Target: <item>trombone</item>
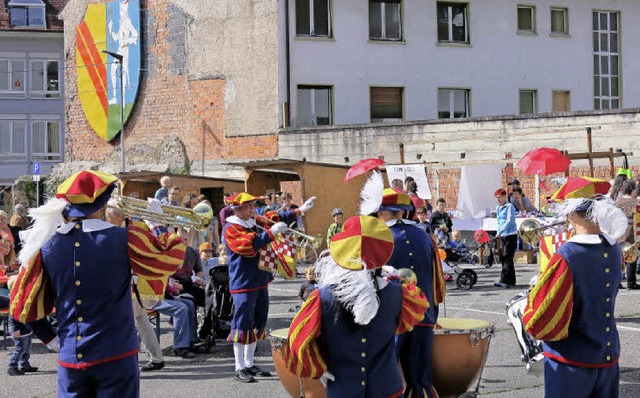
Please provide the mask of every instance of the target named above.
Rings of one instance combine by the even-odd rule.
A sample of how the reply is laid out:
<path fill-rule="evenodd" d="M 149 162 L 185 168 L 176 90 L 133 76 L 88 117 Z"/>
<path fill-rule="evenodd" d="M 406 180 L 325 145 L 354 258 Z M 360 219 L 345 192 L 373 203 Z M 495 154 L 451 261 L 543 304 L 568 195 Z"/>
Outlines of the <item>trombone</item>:
<path fill-rule="evenodd" d="M 168 225 L 174 225 L 183 227 L 194 228 L 200 231 L 206 229 L 213 219 L 213 211 L 211 207 L 205 203 L 200 203 L 192 209 L 183 207 L 167 205 L 160 205 L 164 213 L 157 213 L 148 209 L 148 202 L 140 199 L 119 195 L 114 198 L 117 206 L 127 218 L 135 217 Z"/>
<path fill-rule="evenodd" d="M 317 234 L 314 236 L 309 235 L 297 230 L 287 227 L 287 233 L 294 235 L 303 239 L 309 242 L 314 249 L 319 249 L 322 244 L 323 240 L 323 234 Z M 272 224 L 275 224 L 275 222 L 267 218 L 257 215 L 256 219 L 258 218 Z M 256 223 L 257 227 L 266 231 L 267 229 L 263 227 Z M 301 247 L 304 245 L 297 242 L 293 242 L 297 246 Z"/>

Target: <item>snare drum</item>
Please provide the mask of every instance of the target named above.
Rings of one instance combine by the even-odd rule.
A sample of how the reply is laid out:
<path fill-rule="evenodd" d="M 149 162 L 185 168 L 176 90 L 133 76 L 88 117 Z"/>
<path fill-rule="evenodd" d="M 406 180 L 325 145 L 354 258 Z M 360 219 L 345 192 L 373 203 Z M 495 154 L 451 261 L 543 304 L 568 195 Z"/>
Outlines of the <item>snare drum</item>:
<path fill-rule="evenodd" d="M 441 398 L 450 397 L 456 397 L 468 391 L 475 385 L 475 392 L 478 391 L 481 376 L 487 357 L 490 341 L 494 333 L 494 324 L 483 320 L 463 318 L 439 318 L 434 331 L 432 361 L 432 371 L 433 385 Z"/>
<path fill-rule="evenodd" d="M 307 398 L 326 398 L 326 391 L 320 380 L 309 378 L 301 378 L 289 371 L 286 365 L 285 357 L 288 352 L 288 328 L 284 328 L 271 331 L 268 335 L 271 345 L 273 361 L 280 380 L 289 395 L 294 398 L 306 397 Z"/>

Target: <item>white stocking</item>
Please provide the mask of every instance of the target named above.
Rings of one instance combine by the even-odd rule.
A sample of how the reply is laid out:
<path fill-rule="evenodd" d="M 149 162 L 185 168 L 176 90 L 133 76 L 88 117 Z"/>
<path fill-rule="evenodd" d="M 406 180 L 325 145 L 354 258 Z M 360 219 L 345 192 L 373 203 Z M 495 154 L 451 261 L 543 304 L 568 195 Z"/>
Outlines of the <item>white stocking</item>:
<path fill-rule="evenodd" d="M 239 370 L 243 369 L 247 367 L 244 360 L 245 352 L 247 345 L 241 343 L 235 342 L 233 344 L 235 363 L 236 371 Z"/>
<path fill-rule="evenodd" d="M 254 356 L 257 344 L 257 342 L 253 342 L 253 343 L 245 345 L 244 350 L 244 360 L 247 368 L 251 368 L 254 364 Z"/>

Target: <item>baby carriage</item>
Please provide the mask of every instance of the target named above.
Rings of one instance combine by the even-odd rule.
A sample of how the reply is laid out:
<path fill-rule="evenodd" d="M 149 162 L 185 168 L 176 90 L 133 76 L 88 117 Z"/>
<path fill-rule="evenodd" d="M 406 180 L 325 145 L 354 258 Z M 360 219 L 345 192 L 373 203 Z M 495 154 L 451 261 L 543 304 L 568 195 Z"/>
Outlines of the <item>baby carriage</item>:
<path fill-rule="evenodd" d="M 226 265 L 213 266 L 209 271 L 209 282 L 206 287 L 206 299 L 205 314 L 211 321 L 210 345 L 215 345 L 215 339 L 220 338 L 226 338 L 231 330 L 231 321 L 233 317 L 234 308 L 233 299 L 229 287 L 229 267 Z"/>
<path fill-rule="evenodd" d="M 526 331 L 522 320 L 522 316 L 527 303 L 528 291 L 521 292 L 508 301 L 505 309 L 508 322 L 513 328 L 522 353 L 521 358 L 528 372 L 540 376 L 543 372 L 543 353 L 542 344 Z"/>
<path fill-rule="evenodd" d="M 458 287 L 463 290 L 469 290 L 477 283 L 477 274 L 473 269 L 459 267 L 459 264 L 463 263 L 472 264 L 472 265 L 477 263 L 477 256 L 471 252 L 465 250 L 442 249 L 438 249 L 442 263 L 443 271 L 445 274 L 445 281 L 450 281 L 454 279 L 454 273 L 455 275 L 455 282 Z"/>

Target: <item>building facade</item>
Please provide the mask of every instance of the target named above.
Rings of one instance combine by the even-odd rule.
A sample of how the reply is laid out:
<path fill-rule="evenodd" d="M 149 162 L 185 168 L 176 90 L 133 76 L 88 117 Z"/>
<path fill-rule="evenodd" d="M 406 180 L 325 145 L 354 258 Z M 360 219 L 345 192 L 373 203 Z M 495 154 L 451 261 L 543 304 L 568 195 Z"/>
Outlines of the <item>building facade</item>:
<path fill-rule="evenodd" d="M 64 4 L 65 0 L 1 0 L 0 5 L 0 185 L 11 185 L 18 176 L 32 173 L 34 162 L 40 162 L 42 174 L 48 173 L 54 165 L 64 161 L 64 86 L 63 82 L 64 66 L 62 22 L 56 17 Z"/>

